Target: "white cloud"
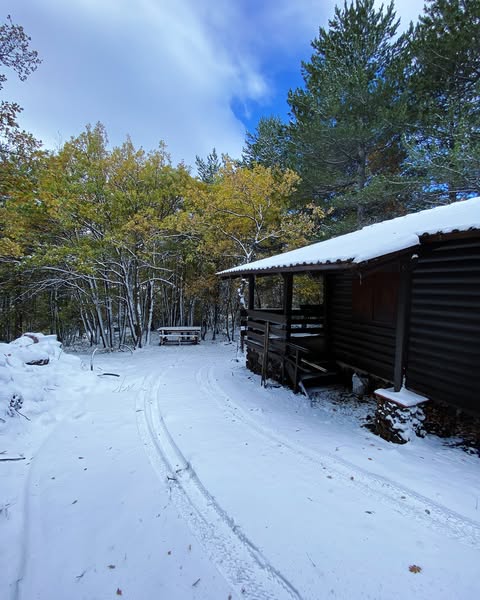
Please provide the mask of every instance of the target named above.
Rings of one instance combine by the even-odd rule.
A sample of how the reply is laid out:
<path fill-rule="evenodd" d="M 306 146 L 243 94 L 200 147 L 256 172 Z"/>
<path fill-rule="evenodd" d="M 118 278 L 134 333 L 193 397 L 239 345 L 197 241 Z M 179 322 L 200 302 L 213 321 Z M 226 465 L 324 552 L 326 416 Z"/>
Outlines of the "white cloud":
<path fill-rule="evenodd" d="M 274 89 L 274 80 L 278 73 L 300 69 L 300 59 L 310 56 L 309 42 L 333 14 L 334 0 L 216 0 L 67 0 L 6 0 L 5 13 L 10 12 L 32 37 L 32 46 L 38 50 L 44 64 L 24 83 L 16 82 L 13 75 L 5 91 L 9 99 L 16 100 L 26 109 L 20 122 L 52 148 L 72 135 L 78 135 L 88 122 L 103 121 L 113 144 L 120 144 L 128 132 L 136 144 L 149 149 L 155 147 L 160 139 L 165 140 L 175 162 L 183 159 L 192 165 L 196 154 L 204 156 L 215 146 L 217 150 L 239 156 L 244 139 L 245 127 L 236 115 L 241 109 L 248 120 L 252 107 L 263 105 L 273 112 L 275 99 L 286 98 L 288 89 Z M 419 5 L 414 0 L 397 2 L 398 13 L 412 19 Z"/>
<path fill-rule="evenodd" d="M 276 9 L 274 13 L 272 6 L 271 14 L 278 25 L 290 23 L 290 28 L 286 31 L 289 43 L 293 36 L 302 35 L 310 36 L 309 40 L 318 35 L 319 26 L 328 28 L 328 20 L 332 18 L 334 14 L 335 4 L 343 8 L 343 0 L 297 0 L 293 2 L 289 0 L 275 0 Z M 400 30 L 406 30 L 411 20 L 416 21 L 422 9 L 422 3 L 418 0 L 396 0 L 395 6 L 396 15 L 401 19 Z M 389 0 L 375 0 L 376 9 L 388 6 Z M 350 4 L 350 0 L 346 4 Z"/>
<path fill-rule="evenodd" d="M 198 3 L 193 0 L 143 0 L 135 3 L 124 0 L 71 0 L 67 3 L 60 0 L 24 0 L 13 12 L 15 20 L 23 24 L 30 34 L 44 61 L 39 71 L 24 84 L 13 84 L 13 88 L 25 110 L 23 124 L 50 144 L 59 130 L 64 138 L 79 132 L 87 122 L 101 120 L 106 125 L 113 143 L 120 143 L 125 133 L 130 133 L 134 142 L 153 148 L 159 139 L 164 139 L 175 160 L 185 159 L 191 165 L 196 154 L 205 154 L 215 147 L 238 156 L 244 141 L 244 127 L 230 109 L 235 97 L 241 101 L 260 100 L 268 95 L 268 86 L 254 59 L 248 55 L 248 48 L 241 47 L 241 38 L 236 30 L 239 18 L 234 3 L 225 3 L 226 10 L 222 12 L 208 10 L 209 3 Z M 232 37 L 231 44 L 226 43 L 229 32 L 225 30 L 227 17 Z"/>

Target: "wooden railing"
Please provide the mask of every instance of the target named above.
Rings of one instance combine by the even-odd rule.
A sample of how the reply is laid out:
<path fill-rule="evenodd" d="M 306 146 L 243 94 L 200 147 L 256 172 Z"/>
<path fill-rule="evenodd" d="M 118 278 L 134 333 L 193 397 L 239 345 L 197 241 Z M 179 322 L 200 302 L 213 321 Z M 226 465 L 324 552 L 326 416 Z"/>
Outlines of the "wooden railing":
<path fill-rule="evenodd" d="M 296 385 L 298 366 L 302 357 L 321 353 L 324 345 L 323 307 L 319 305 L 306 308 L 294 309 L 287 315 L 280 309 L 248 310 L 246 341 L 248 347 L 257 350 L 261 356 L 262 363 L 261 367 L 262 383 L 266 380 L 269 355 L 277 356 L 282 367 L 282 379 L 285 374 L 285 370 L 290 365 L 295 364 L 295 378 L 294 385 Z"/>

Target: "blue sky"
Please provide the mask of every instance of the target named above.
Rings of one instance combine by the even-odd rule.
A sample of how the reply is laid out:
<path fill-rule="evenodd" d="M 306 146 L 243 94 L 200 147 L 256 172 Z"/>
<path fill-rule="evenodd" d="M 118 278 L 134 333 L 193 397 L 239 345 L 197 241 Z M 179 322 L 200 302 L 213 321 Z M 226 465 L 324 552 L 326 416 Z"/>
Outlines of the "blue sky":
<path fill-rule="evenodd" d="M 213 147 L 234 157 L 240 156 L 246 130 L 253 131 L 260 116 L 275 114 L 287 119 L 288 107 L 286 101 L 288 90 L 301 86 L 300 63 L 311 56 L 310 42 L 333 14 L 334 0 L 2 0 L 2 23 L 10 13 L 14 22 L 24 26 L 43 62 L 27 82 L 19 82 L 11 72 L 2 94 L 24 107 L 19 123 L 41 139 L 48 148 L 55 148 L 82 131 L 87 123 L 103 122 L 112 145 L 121 144 L 128 133 L 136 146 L 152 149 L 163 139 L 175 163 L 182 161 L 194 165 L 195 155 L 206 156 Z M 419 0 L 397 0 L 396 7 L 404 28 L 423 8 Z"/>

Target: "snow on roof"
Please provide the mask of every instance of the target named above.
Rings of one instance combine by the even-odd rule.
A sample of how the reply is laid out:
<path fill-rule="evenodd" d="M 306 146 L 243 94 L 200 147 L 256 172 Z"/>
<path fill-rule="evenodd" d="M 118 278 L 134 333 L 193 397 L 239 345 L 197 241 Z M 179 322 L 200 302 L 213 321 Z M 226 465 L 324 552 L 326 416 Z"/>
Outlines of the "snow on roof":
<path fill-rule="evenodd" d="M 287 252 L 222 271 L 221 275 L 279 269 L 304 265 L 320 265 L 334 263 L 360 263 L 389 254 L 417 246 L 421 236 L 480 229 L 480 196 L 447 205 L 433 208 L 375 224 L 354 232 Z"/>

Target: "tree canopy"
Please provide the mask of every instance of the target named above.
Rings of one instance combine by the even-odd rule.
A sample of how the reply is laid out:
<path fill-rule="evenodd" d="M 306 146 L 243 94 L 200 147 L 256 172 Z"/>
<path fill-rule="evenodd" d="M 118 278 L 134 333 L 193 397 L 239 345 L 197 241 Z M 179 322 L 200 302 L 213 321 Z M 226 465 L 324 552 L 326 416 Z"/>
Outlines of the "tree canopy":
<path fill-rule="evenodd" d="M 57 332 L 66 342 L 81 333 L 93 344 L 100 343 L 109 349 L 129 341 L 135 348 L 146 344 L 155 326 L 200 323 L 216 332 L 221 322 L 234 324 L 242 286 L 219 282 L 218 271 L 433 204 L 444 203 L 480 193 L 480 0 L 428 0 L 418 23 L 400 36 L 393 2 L 379 6 L 372 0 L 350 0 L 336 7 L 330 20 L 312 42 L 312 56 L 300 65 L 304 85 L 287 93 L 291 116 L 286 123 L 276 116 L 261 117 L 253 133 L 247 133 L 241 159 L 212 151 L 204 158 L 197 155 L 193 172 L 183 164 L 173 165 L 163 141 L 153 151 L 135 147 L 129 137 L 112 148 L 103 124 L 90 125 L 55 151 L 43 151 L 39 142 L 17 125 L 19 106 L 3 97 L 3 86 L 9 74 L 24 80 L 41 63 L 24 30 L 9 18 L 0 30 L 0 337 L 11 339 L 23 330 L 35 328 Z"/>
<path fill-rule="evenodd" d="M 302 63 L 302 72 L 305 83 L 304 88 L 290 91 L 288 99 L 294 119 L 291 132 L 299 171 L 303 180 L 303 194 L 318 204 L 335 204 L 355 210 L 357 227 L 369 221 L 367 205 L 372 203 L 376 211 L 385 197 L 371 191 L 375 188 L 375 180 L 398 170 L 402 155 L 399 145 L 404 117 L 399 59 L 404 40 L 396 38 L 398 24 L 392 3 L 377 10 L 373 0 L 356 0 L 350 4 L 345 3 L 342 8 L 337 7 L 327 29 L 320 28 L 318 37 L 311 42 L 314 52 L 309 62 Z"/>
<path fill-rule="evenodd" d="M 413 125 L 406 139 L 408 151 L 407 165 L 410 174 L 423 184 L 423 191 L 430 201 L 452 201 L 473 193 L 478 193 L 480 189 L 480 108 L 478 100 L 480 95 L 480 0 L 429 0 L 415 28 L 410 31 L 411 40 L 408 50 L 407 70 L 411 121 Z"/>

